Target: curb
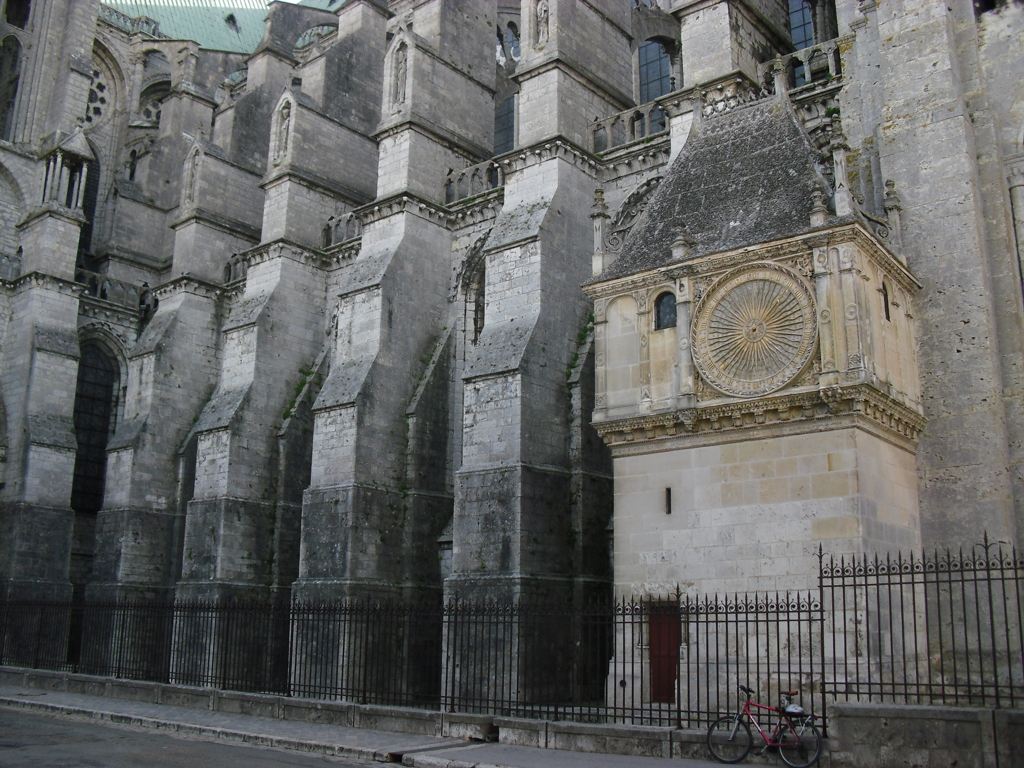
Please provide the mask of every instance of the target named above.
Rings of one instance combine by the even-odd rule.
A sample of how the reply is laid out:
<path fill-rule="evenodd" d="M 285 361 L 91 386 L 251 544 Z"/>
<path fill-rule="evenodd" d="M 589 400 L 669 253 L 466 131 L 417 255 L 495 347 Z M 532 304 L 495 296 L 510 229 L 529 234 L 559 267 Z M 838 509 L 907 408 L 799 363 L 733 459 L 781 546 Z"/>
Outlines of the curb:
<path fill-rule="evenodd" d="M 285 737 L 275 737 L 248 731 L 239 731 L 226 728 L 168 721 L 149 717 L 130 715 L 34 701 L 26 701 L 18 698 L 0 697 L 0 706 L 15 709 L 21 709 L 79 718 L 99 720 L 121 725 L 127 725 L 171 732 L 191 736 L 202 736 L 260 746 L 379 762 L 400 762 L 405 753 L 383 752 L 367 748 L 351 747 L 321 742 L 301 740 Z M 415 747 L 408 752 L 415 752 Z"/>
<path fill-rule="evenodd" d="M 501 766 L 488 763 L 477 763 L 460 760 L 427 756 L 408 755 L 402 758 L 402 764 L 411 768 L 507 768 L 507 766 Z"/>

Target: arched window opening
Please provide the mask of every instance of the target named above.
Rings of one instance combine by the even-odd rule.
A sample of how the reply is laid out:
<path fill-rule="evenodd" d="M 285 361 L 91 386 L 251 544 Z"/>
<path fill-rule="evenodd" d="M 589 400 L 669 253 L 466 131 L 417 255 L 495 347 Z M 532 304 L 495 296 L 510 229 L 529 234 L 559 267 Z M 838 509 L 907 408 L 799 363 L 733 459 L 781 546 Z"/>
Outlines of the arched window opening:
<path fill-rule="evenodd" d="M 483 330 L 485 317 L 485 261 L 479 251 L 477 253 L 469 257 L 468 273 L 464 279 L 466 303 L 466 318 L 465 322 L 466 336 L 472 344 L 476 344 Z"/>
<path fill-rule="evenodd" d="M 118 374 L 116 364 L 98 344 L 87 342 L 82 345 L 78 371 L 74 409 L 74 422 L 77 441 L 77 449 L 73 475 L 71 506 L 76 513 L 95 514 L 102 508 L 103 502 L 106 460 L 106 447 L 114 421 L 114 408 Z"/>
<path fill-rule="evenodd" d="M 664 45 L 656 40 L 647 40 L 639 47 L 639 103 L 645 104 L 671 92 L 673 86 L 671 71 L 671 59 Z M 650 118 L 650 132 L 656 133 L 666 129 L 666 117 L 662 109 L 658 108 L 652 111 Z"/>
<path fill-rule="evenodd" d="M 21 46 L 17 38 L 13 36 L 7 36 L 0 45 L 0 139 L 11 141 L 13 138 L 15 107 L 20 76 Z"/>
<path fill-rule="evenodd" d="M 100 167 L 98 162 L 94 160 L 83 164 L 86 174 L 85 182 L 82 200 L 82 212 L 87 220 L 81 228 L 78 250 L 80 256 L 91 252 L 91 246 L 94 233 L 94 222 L 96 213 L 100 179 Z"/>
<path fill-rule="evenodd" d="M 5 18 L 7 23 L 18 28 L 24 29 L 28 22 L 31 9 L 31 0 L 7 0 L 5 11 Z"/>
<path fill-rule="evenodd" d="M 515 138 L 515 95 L 513 94 L 503 101 L 498 107 L 495 114 L 495 144 L 494 153 L 498 155 L 510 151 L 514 148 Z"/>
<path fill-rule="evenodd" d="M 496 31 L 496 61 L 499 65 L 504 66 L 507 60 L 506 54 L 504 48 L 504 40 L 502 31 L 500 25 L 499 25 Z"/>
<path fill-rule="evenodd" d="M 677 320 L 676 297 L 670 292 L 665 292 L 658 296 L 655 303 L 655 329 L 660 330 L 675 327 Z"/>
<path fill-rule="evenodd" d="M 504 46 L 507 56 L 517 63 L 521 59 L 521 51 L 519 30 L 514 22 L 509 22 L 505 30 L 504 37 Z"/>
<path fill-rule="evenodd" d="M 646 125 L 645 116 L 640 112 L 636 112 L 633 116 L 630 122 L 631 138 L 636 139 L 642 138 L 646 136 Z"/>
<path fill-rule="evenodd" d="M 147 88 L 140 97 L 139 104 L 139 114 L 142 119 L 153 126 L 158 126 L 162 112 L 162 103 L 169 93 L 169 84 L 165 82 L 161 82 Z"/>
<path fill-rule="evenodd" d="M 891 321 L 890 296 L 887 284 L 883 281 L 880 291 L 882 297 L 884 314 L 886 321 Z"/>

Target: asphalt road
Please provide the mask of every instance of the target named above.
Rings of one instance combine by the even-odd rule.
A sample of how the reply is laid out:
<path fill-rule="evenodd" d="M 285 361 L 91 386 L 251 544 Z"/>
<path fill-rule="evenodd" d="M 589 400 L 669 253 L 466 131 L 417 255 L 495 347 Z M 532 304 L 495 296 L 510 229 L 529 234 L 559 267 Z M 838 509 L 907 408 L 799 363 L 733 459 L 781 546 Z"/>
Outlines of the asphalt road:
<path fill-rule="evenodd" d="M 0 708 L 0 766 L 25 768 L 280 768 L 342 766 L 371 766 L 376 764 L 348 759 L 302 754 L 267 748 L 186 739 L 142 729 L 123 727 Z"/>

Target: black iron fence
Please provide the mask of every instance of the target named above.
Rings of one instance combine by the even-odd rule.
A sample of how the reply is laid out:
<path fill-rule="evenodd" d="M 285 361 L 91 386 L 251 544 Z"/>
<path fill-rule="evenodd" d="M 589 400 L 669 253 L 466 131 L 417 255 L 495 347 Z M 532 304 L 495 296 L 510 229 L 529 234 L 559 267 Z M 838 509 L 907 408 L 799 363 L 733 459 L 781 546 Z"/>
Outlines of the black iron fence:
<path fill-rule="evenodd" d="M 831 698 L 855 701 L 1016 708 L 1024 704 L 1024 560 L 1015 549 L 989 540 L 987 536 L 968 551 L 935 550 L 929 553 L 891 556 L 821 557 L 820 579 L 822 603 L 827 621 L 823 676 L 825 694 Z"/>
<path fill-rule="evenodd" d="M 821 556 L 819 589 L 804 593 L 750 594 L 693 598 L 682 594 L 585 605 L 497 604 L 460 601 L 420 604 L 368 600 L 329 605 L 204 604 L 0 602 L 0 664 L 301 697 L 573 721 L 697 727 L 738 706 L 739 684 L 756 688 L 759 700 L 778 703 L 781 691 L 797 690 L 804 709 L 822 715 L 833 700 L 1016 707 L 1024 701 L 1023 558 L 986 540 L 971 552 L 843 559 Z"/>

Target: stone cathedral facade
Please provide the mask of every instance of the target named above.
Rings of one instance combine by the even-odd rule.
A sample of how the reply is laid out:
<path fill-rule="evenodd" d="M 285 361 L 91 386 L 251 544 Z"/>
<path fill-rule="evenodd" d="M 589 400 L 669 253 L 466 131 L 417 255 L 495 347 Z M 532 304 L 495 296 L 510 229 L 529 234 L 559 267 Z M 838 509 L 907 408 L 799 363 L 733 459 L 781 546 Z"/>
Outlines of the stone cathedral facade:
<path fill-rule="evenodd" d="M 841 553 L 995 538 L 1016 543 L 1024 524 L 1024 340 L 1020 246 L 1024 241 L 1024 6 L 926 0 L 320 0 L 222 3 L 200 11 L 146 2 L 0 1 L 0 449 L 0 584 L 5 598 L 330 601 L 352 596 L 580 600 L 609 591 L 784 589 L 813 583 L 818 546 Z"/>

